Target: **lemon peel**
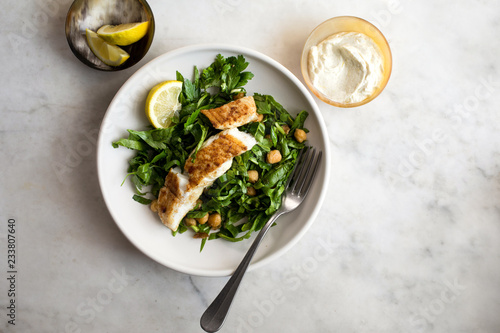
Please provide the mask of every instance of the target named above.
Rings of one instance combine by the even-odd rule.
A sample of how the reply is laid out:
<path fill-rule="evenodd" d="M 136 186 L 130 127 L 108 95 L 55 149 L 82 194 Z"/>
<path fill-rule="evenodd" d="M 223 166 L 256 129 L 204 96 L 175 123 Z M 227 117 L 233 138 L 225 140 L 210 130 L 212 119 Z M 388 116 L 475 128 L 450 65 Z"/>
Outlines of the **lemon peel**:
<path fill-rule="evenodd" d="M 103 39 L 110 44 L 124 46 L 132 44 L 138 41 L 143 38 L 146 34 L 148 30 L 149 26 L 149 21 L 145 21 L 147 22 L 129 23 L 117 25 L 105 25 L 98 29 L 97 34 Z"/>

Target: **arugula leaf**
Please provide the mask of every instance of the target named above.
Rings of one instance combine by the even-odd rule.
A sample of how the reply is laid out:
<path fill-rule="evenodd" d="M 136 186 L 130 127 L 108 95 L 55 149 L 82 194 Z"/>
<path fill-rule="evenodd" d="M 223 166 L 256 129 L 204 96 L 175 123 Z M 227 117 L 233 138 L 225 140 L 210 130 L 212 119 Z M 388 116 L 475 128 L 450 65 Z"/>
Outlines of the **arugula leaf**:
<path fill-rule="evenodd" d="M 192 159 L 193 163 L 196 156 L 196 155 L 199 150 L 204 142 L 206 138 L 208 133 L 208 128 L 205 126 L 197 124 L 199 125 L 197 126 L 193 126 L 191 132 L 191 133 L 195 138 L 195 142 L 198 142 L 197 143 L 196 147 L 191 156 L 192 156 Z"/>
<path fill-rule="evenodd" d="M 135 135 L 139 137 L 146 143 L 151 147 L 157 149 L 165 149 L 166 147 L 165 143 L 156 139 L 154 136 L 154 132 L 159 130 L 145 131 L 140 131 L 128 130 L 128 132 Z M 160 131 L 163 130 L 161 128 Z"/>
<path fill-rule="evenodd" d="M 293 122 L 293 124 L 290 130 L 290 132 L 293 132 L 295 129 L 304 127 L 304 123 L 306 119 L 308 116 L 308 112 L 304 110 L 300 112 Z"/>
<path fill-rule="evenodd" d="M 145 147 L 142 142 L 136 140 L 124 139 L 120 139 L 112 143 L 112 145 L 114 148 L 118 148 L 118 146 L 122 146 L 130 149 L 139 150 L 143 150 L 146 148 Z"/>
<path fill-rule="evenodd" d="M 148 199 L 138 195 L 134 194 L 133 199 L 134 200 L 144 205 L 148 205 L 153 201 L 150 199 Z"/>

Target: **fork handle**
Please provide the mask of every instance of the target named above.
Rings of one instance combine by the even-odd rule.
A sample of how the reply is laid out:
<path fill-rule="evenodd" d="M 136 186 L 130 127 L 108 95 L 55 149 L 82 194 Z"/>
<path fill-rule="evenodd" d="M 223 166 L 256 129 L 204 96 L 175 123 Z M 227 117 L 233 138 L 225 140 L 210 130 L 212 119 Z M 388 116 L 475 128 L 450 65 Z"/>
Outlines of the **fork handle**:
<path fill-rule="evenodd" d="M 280 209 L 272 215 L 268 222 L 264 225 L 241 262 L 233 274 L 219 294 L 203 314 L 200 321 L 201 327 L 207 332 L 217 332 L 222 327 L 235 295 L 242 279 L 256 251 L 265 235 L 276 219 L 285 212 Z"/>

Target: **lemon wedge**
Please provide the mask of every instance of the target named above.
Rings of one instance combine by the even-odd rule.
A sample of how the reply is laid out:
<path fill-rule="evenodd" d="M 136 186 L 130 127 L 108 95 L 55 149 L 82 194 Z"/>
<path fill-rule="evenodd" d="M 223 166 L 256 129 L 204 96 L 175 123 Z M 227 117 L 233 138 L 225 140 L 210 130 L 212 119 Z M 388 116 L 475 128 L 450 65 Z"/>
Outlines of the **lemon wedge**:
<path fill-rule="evenodd" d="M 124 46 L 129 45 L 138 41 L 145 36 L 148 30 L 149 25 L 149 21 L 144 22 L 120 24 L 115 26 L 111 25 L 105 25 L 98 29 L 97 34 L 107 42 L 114 45 L 119 45 Z"/>
<path fill-rule="evenodd" d="M 172 80 L 164 82 L 158 84 L 151 89 L 146 100 L 145 110 L 148 118 L 152 125 L 156 128 L 168 128 L 172 121 L 171 119 L 175 114 L 176 112 L 180 110 L 182 106 L 178 99 L 179 96 L 182 90 L 182 82 Z"/>
<path fill-rule="evenodd" d="M 119 66 L 125 62 L 130 56 L 127 52 L 117 46 L 109 44 L 101 38 L 94 32 L 86 28 L 86 36 L 88 44 L 93 53 L 102 61 L 106 64 L 110 66 Z"/>

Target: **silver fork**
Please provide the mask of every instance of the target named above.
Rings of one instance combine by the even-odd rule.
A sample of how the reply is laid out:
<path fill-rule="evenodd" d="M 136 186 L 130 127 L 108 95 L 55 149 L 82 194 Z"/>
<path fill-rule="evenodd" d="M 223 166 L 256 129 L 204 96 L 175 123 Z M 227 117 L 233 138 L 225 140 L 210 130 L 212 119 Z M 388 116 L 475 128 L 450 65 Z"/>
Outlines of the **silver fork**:
<path fill-rule="evenodd" d="M 311 186 L 322 158 L 322 152 L 316 153 L 316 149 L 311 147 L 301 150 L 294 169 L 286 185 L 286 189 L 282 198 L 282 206 L 271 217 L 261 230 L 243 259 L 225 286 L 204 313 L 201 318 L 200 323 L 202 328 L 207 332 L 217 332 L 223 325 L 230 307 L 243 277 L 256 251 L 267 232 L 277 218 L 284 214 L 292 211 L 300 205 L 306 196 Z"/>

